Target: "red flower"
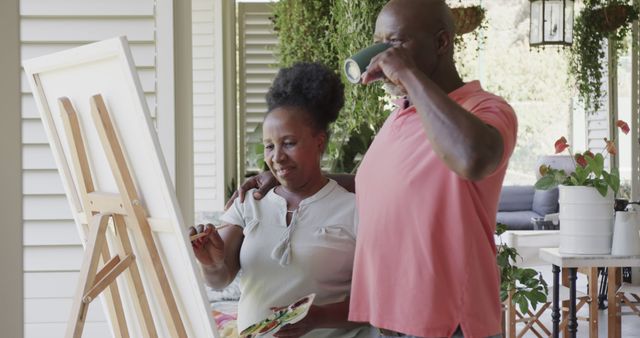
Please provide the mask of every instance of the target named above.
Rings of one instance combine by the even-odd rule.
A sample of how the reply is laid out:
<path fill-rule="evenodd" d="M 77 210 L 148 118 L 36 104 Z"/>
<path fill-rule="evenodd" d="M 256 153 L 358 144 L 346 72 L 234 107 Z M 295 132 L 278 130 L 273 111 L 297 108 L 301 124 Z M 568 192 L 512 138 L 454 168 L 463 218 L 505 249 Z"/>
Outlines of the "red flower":
<path fill-rule="evenodd" d="M 614 155 L 618 154 L 617 153 L 617 149 L 613 141 L 607 140 L 606 136 L 604 139 L 606 143 L 606 150 L 609 154 Z"/>
<path fill-rule="evenodd" d="M 590 151 L 588 150 L 584 152 L 584 156 L 588 156 L 593 159 L 595 158 L 595 155 Z"/>
<path fill-rule="evenodd" d="M 583 168 L 585 168 L 587 165 L 588 164 L 584 156 L 580 154 L 576 154 L 575 157 L 576 163 L 582 167 Z"/>
<path fill-rule="evenodd" d="M 570 146 L 567 143 L 567 141 L 565 137 L 563 136 L 555 142 L 555 148 L 556 154 L 560 153 Z"/>
<path fill-rule="evenodd" d="M 630 130 L 629 126 L 628 125 L 625 121 L 621 120 L 619 120 L 616 122 L 616 126 L 625 134 L 628 134 Z"/>

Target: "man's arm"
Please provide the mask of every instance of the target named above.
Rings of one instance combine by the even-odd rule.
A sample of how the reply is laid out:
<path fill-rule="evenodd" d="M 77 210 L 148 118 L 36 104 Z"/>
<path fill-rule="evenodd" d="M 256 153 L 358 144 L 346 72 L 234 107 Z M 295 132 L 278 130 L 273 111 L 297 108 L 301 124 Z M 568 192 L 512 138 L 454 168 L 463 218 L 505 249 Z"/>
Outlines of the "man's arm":
<path fill-rule="evenodd" d="M 449 168 L 465 179 L 474 180 L 480 180 L 492 173 L 500 163 L 504 150 L 503 140 L 499 132 L 494 127 L 490 126 L 449 98 L 447 94 L 434 82 L 418 69 L 415 63 L 403 48 L 391 48 L 376 56 L 372 60 L 362 80 L 365 84 L 374 81 L 381 72 L 392 82 L 404 88 L 411 101 L 416 107 L 417 111 L 420 116 L 428 138 L 432 145 L 434 150 Z"/>
<path fill-rule="evenodd" d="M 499 164 L 502 158 L 504 147 L 502 138 L 497 129 L 485 123 L 477 117 L 464 109 L 455 102 L 424 74 L 416 70 L 407 69 L 399 73 L 399 77 L 411 100 L 420 116 L 428 138 L 437 154 L 441 157 L 448 167 L 462 177 L 471 180 L 479 180 L 491 174 Z"/>

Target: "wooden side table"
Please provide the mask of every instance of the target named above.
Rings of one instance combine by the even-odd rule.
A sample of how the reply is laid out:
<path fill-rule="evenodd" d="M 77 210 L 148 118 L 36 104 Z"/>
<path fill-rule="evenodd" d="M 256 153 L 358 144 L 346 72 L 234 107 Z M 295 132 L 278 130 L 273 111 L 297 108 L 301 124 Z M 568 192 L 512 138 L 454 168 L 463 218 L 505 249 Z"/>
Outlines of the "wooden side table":
<path fill-rule="evenodd" d="M 554 293 L 553 295 L 552 316 L 553 328 L 551 336 L 555 338 L 559 337 L 559 331 L 560 313 L 558 289 L 559 285 L 559 274 L 562 267 L 568 269 L 570 293 L 568 328 L 570 337 L 575 338 L 578 326 L 576 318 L 576 274 L 578 268 L 609 267 L 609 292 L 608 297 L 609 301 L 608 314 L 608 337 L 613 338 L 619 338 L 621 333 L 620 326 L 620 318 L 618 315 L 618 305 L 615 298 L 620 279 L 620 267 L 636 267 L 640 266 L 640 256 L 585 255 L 569 254 L 561 254 L 558 248 L 544 248 L 540 250 L 540 258 L 545 261 L 552 264 Z"/>

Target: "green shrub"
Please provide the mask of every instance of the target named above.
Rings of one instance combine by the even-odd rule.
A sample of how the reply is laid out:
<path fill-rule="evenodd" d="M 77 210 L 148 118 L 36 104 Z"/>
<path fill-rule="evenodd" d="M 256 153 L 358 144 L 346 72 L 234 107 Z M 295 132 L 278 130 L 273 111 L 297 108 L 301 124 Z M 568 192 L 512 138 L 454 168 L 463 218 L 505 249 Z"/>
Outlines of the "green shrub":
<path fill-rule="evenodd" d="M 349 83 L 344 77 L 341 70 L 344 60 L 358 50 L 372 43 L 372 39 L 377 15 L 387 0 L 282 0 L 274 4 L 274 23 L 279 41 L 279 65 L 284 68 L 298 61 L 316 61 L 324 63 L 341 75 L 345 84 L 345 106 L 332 129 L 332 136 L 328 146 L 327 155 L 333 172 L 352 172 L 357 165 L 357 154 L 364 154 L 376 133 L 388 115 L 384 110 L 384 103 L 382 99 L 384 92 L 379 85 L 362 86 Z"/>

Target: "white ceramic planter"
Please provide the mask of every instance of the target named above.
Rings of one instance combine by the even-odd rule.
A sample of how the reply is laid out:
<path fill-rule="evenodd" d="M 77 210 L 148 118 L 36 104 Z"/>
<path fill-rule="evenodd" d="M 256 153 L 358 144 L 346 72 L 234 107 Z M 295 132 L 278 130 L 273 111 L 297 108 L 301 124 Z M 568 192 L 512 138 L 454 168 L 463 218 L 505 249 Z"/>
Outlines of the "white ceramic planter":
<path fill-rule="evenodd" d="M 601 196 L 595 188 L 580 186 L 567 186 L 561 185 L 559 189 L 560 223 L 560 253 L 571 254 L 610 254 L 611 250 L 613 222 L 614 216 L 614 195 L 610 188 L 606 197 Z"/>
<path fill-rule="evenodd" d="M 640 255 L 640 246 L 639 225 L 638 213 L 635 211 L 619 211 L 615 213 L 614 231 L 611 254 L 620 256 L 629 255 Z"/>

